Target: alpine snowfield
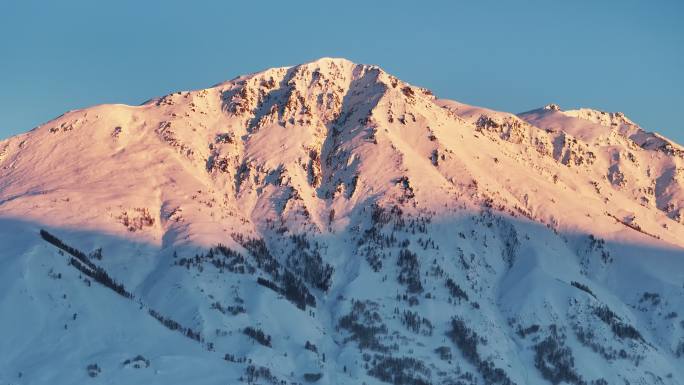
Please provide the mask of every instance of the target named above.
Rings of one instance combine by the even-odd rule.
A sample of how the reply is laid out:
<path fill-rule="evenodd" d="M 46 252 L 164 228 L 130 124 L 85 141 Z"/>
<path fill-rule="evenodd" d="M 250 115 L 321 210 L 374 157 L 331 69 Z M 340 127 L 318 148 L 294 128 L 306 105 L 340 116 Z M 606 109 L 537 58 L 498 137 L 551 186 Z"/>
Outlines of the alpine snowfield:
<path fill-rule="evenodd" d="M 325 58 L 311 63 L 248 74 L 203 90 L 173 93 L 138 106 L 102 105 L 67 113 L 24 134 L 0 142 L 0 384 L 308 384 L 642 384 L 684 384 L 684 148 L 655 133 L 645 131 L 623 114 L 584 109 L 566 111 L 554 104 L 517 115 L 436 98 L 429 90 L 403 82 L 375 66 Z"/>

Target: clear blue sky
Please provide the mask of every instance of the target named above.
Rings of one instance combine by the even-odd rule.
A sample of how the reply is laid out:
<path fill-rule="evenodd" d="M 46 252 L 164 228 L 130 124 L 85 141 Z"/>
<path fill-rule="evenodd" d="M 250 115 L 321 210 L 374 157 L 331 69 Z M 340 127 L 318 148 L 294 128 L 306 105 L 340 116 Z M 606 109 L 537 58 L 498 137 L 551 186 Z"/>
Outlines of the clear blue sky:
<path fill-rule="evenodd" d="M 438 96 L 511 112 L 521 112 L 555 102 L 567 109 L 582 106 L 623 112 L 649 130 L 658 131 L 684 144 L 684 0 L 468 1 L 242 1 L 127 1 L 70 1 L 0 0 L 0 139 L 25 131 L 68 110 L 109 102 L 135 104 L 177 90 L 203 88 L 235 76 L 271 67 L 297 64 L 325 56 L 345 57 L 356 62 L 377 64 L 405 81 L 432 89 Z"/>

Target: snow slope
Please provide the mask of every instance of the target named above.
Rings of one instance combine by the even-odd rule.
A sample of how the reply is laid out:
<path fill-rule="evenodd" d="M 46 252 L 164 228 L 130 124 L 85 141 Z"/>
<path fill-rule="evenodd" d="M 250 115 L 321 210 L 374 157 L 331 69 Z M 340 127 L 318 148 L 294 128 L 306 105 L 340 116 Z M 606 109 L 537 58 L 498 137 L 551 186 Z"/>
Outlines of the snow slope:
<path fill-rule="evenodd" d="M 684 152 L 679 145 L 641 128 L 621 114 L 589 110 L 563 111 L 556 105 L 516 115 L 434 98 L 431 91 L 405 83 L 376 66 L 358 65 L 343 59 L 323 58 L 315 62 L 245 75 L 203 90 L 172 93 L 139 106 L 103 105 L 67 113 L 24 134 L 0 142 L 0 305 L 0 384 L 113 383 L 140 384 L 310 383 L 327 384 L 684 384 Z"/>

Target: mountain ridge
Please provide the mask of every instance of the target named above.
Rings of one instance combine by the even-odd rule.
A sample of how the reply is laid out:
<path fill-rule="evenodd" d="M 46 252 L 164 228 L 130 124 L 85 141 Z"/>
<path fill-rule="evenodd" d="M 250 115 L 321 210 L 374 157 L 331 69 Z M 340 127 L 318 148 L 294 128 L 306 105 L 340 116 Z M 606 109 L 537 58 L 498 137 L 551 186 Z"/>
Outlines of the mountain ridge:
<path fill-rule="evenodd" d="M 176 92 L 136 106 L 102 105 L 67 113 L 28 132 L 0 142 L 0 240 L 10 248 L 3 255 L 2 294 L 0 323 L 18 337 L 0 344 L 2 381 L 24 383 L 111 381 L 116 378 L 132 383 L 263 383 L 298 382 L 337 383 L 532 384 L 681 383 L 684 373 L 677 367 L 684 354 L 684 324 L 676 310 L 684 306 L 684 155 L 676 144 L 646 131 L 622 115 L 550 108 L 515 115 L 437 98 L 428 90 L 402 81 L 373 65 L 357 65 L 345 59 L 324 58 L 310 63 L 255 72 L 202 90 Z M 35 365 L 42 357 L 52 357 L 58 365 Z"/>

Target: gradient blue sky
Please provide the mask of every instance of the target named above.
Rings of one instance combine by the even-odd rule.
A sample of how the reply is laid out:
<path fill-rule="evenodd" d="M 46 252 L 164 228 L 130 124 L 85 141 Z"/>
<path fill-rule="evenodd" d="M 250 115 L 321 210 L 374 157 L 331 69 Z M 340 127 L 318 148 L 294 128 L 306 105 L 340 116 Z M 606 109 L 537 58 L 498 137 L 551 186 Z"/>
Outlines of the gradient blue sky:
<path fill-rule="evenodd" d="M 511 112 L 522 112 L 554 102 L 567 109 L 581 106 L 623 112 L 644 127 L 684 143 L 684 0 L 478 1 L 246 1 L 241 3 L 230 1 L 70 1 L 0 0 L 0 138 L 26 131 L 69 110 L 102 103 L 137 103 L 178 90 L 203 88 L 238 75 L 267 68 L 302 63 L 324 56 L 345 57 L 356 62 L 377 64 L 405 81 L 432 89 L 438 96 Z"/>

